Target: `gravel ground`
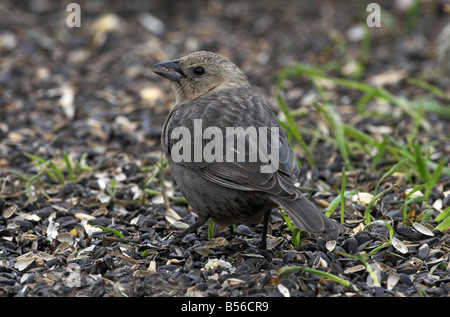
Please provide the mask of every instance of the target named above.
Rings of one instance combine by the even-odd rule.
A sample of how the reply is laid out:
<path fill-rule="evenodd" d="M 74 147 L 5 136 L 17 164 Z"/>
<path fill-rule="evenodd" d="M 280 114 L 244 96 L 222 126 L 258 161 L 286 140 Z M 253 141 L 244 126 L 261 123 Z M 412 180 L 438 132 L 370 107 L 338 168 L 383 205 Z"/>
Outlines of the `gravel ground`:
<path fill-rule="evenodd" d="M 160 133 L 162 122 L 174 100 L 169 85 L 151 72 L 149 66 L 200 49 L 215 51 L 227 56 L 243 69 L 258 92 L 278 110 L 273 92 L 280 69 L 296 61 L 317 65 L 359 54 L 360 41 L 352 37 L 359 30 L 354 26 L 367 14 L 364 2 L 351 0 L 339 5 L 332 1 L 170 1 L 109 1 L 78 1 L 82 9 L 81 28 L 68 28 L 66 23 L 68 1 L 1 1 L 0 10 L 0 296 L 53 297 L 131 297 L 144 296 L 167 297 L 383 297 L 450 296 L 450 238 L 448 232 L 435 231 L 436 221 L 425 222 L 425 228 L 403 224 L 401 210 L 409 180 L 402 173 L 394 174 L 381 183 L 379 192 L 386 191 L 371 211 L 373 219 L 389 221 L 395 231 L 395 241 L 388 245 L 389 229 L 383 223 L 363 226 L 364 201 L 347 201 L 345 223 L 350 232 L 339 236 L 313 236 L 302 232 L 299 245 L 293 245 L 291 232 L 277 209 L 272 212 L 268 252 L 260 254 L 257 248 L 263 226 L 215 227 L 214 238 L 208 239 L 208 226 L 189 235 L 178 245 L 166 245 L 169 237 L 195 221 L 195 216 L 184 201 L 166 166 L 161 164 Z M 393 70 L 406 70 L 410 76 L 432 71 L 436 66 L 434 50 L 437 31 L 449 20 L 442 5 L 432 1 L 425 3 L 415 30 L 407 30 L 407 14 L 389 1 L 378 1 L 402 27 L 373 29 L 370 56 L 366 69 L 367 77 Z M 320 141 L 313 149 L 316 165 L 309 166 L 304 152 L 298 151 L 304 177 L 301 187 L 311 187 L 308 177 L 315 185 L 311 198 L 325 208 L 338 193 L 343 161 L 336 146 Z M 355 170 L 347 174 L 347 189 L 371 193 L 381 174 L 368 169 L 364 156 L 350 157 Z M 400 114 L 387 121 L 374 117 L 353 124 L 362 131 L 373 131 L 387 126 L 398 139 L 405 138 L 413 124 L 411 119 Z M 286 82 L 286 102 L 289 107 L 312 111 L 304 98 L 312 87 L 303 77 Z M 442 210 L 450 205 L 450 178 L 444 175 L 429 194 L 432 218 L 439 213 L 438 201 Z M 356 111 L 350 106 L 361 97 L 339 88 L 332 88 L 342 119 L 351 123 Z M 425 143 L 450 135 L 448 119 L 430 114 L 427 119 L 433 126 L 433 133 L 422 131 L 417 137 Z M 411 98 L 418 90 L 408 89 L 400 78 L 387 88 Z M 347 284 L 340 283 L 296 267 L 316 269 L 343 279 Z M 424 202 L 416 202 L 408 210 L 409 215 L 419 214 L 426 209 Z M 448 159 L 450 147 L 448 143 L 436 145 L 436 151 Z M 445 78 L 435 77 L 432 83 L 444 90 L 449 86 Z M 309 115 L 298 120 L 307 129 L 316 126 Z M 345 55 L 340 44 L 339 37 L 348 42 Z M 73 168 L 73 179 L 68 171 L 66 159 Z M 339 208 L 330 216 L 339 221 Z M 378 166 L 388 166 L 392 162 L 384 161 Z"/>

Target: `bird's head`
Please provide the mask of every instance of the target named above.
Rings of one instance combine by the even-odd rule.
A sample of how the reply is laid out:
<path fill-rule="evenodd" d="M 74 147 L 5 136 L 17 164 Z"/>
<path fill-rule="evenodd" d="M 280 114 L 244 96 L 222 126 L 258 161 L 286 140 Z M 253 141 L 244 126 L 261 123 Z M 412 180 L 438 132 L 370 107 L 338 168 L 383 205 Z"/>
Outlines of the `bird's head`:
<path fill-rule="evenodd" d="M 181 58 L 167 62 L 159 63 L 153 66 L 153 72 L 172 81 L 172 85 L 177 103 L 195 99 L 209 92 L 234 87 L 241 87 L 249 84 L 245 75 L 239 68 L 226 58 L 218 54 L 204 51 L 197 51 L 189 54 Z"/>

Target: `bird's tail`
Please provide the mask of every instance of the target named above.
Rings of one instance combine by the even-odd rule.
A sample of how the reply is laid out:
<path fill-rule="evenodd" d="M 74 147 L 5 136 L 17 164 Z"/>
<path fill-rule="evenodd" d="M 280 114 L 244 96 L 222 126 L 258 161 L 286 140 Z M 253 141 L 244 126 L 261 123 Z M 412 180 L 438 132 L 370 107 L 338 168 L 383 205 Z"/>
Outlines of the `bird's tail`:
<path fill-rule="evenodd" d="M 272 200 L 283 208 L 289 215 L 294 225 L 300 229 L 307 231 L 314 234 L 325 233 L 340 233 L 344 231 L 344 227 L 336 222 L 330 219 L 302 194 L 299 192 L 298 198 L 295 200 L 289 200 L 274 196 L 270 196 Z"/>

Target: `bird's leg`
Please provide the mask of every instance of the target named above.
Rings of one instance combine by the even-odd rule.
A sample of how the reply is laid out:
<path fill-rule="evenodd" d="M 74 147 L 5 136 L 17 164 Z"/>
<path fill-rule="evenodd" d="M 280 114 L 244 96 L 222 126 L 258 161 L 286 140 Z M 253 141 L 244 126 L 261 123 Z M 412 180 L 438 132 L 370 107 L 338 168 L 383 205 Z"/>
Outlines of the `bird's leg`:
<path fill-rule="evenodd" d="M 181 232 L 177 234 L 174 238 L 169 241 L 169 244 L 173 244 L 177 243 L 183 239 L 186 235 L 199 228 L 204 224 L 205 224 L 208 219 L 208 218 L 204 219 L 200 219 L 198 220 L 193 224 Z"/>
<path fill-rule="evenodd" d="M 269 210 L 265 212 L 263 219 L 263 228 L 261 240 L 260 245 L 259 247 L 261 251 L 265 251 L 267 248 L 267 243 L 266 239 L 267 237 L 268 227 L 271 210 L 269 208 Z"/>

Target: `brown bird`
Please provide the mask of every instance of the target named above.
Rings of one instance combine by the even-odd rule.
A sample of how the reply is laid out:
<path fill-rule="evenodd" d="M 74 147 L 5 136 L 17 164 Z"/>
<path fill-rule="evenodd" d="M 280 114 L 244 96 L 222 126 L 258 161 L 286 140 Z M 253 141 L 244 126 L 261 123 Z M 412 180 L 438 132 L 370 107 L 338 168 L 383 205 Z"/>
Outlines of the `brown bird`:
<path fill-rule="evenodd" d="M 176 102 L 164 122 L 162 134 L 162 146 L 176 182 L 185 198 L 199 217 L 197 222 L 176 236 L 176 241 L 203 225 L 210 217 L 218 224 L 226 225 L 244 223 L 259 223 L 263 219 L 263 229 L 261 246 L 264 250 L 266 246 L 266 236 L 270 213 L 273 208 L 280 206 L 286 211 L 295 226 L 312 233 L 339 233 L 343 231 L 343 227 L 327 217 L 295 187 L 300 172 L 295 157 L 271 107 L 259 96 L 254 92 L 245 75 L 239 68 L 223 56 L 200 50 L 179 59 L 154 65 L 153 71 L 157 74 L 171 80 Z"/>

